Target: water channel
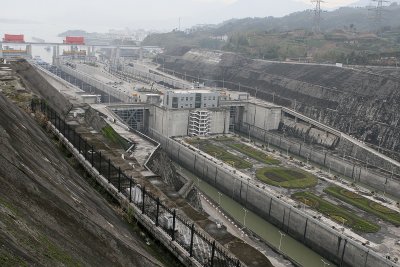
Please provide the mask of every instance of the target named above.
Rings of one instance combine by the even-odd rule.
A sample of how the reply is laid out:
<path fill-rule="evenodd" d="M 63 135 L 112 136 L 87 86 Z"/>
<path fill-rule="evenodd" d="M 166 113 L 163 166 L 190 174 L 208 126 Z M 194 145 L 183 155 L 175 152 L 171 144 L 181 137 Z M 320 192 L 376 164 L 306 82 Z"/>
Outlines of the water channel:
<path fill-rule="evenodd" d="M 281 251 L 289 257 L 296 263 L 302 266 L 310 267 L 333 266 L 337 266 L 296 240 L 287 235 L 281 237 L 280 230 L 276 227 L 254 213 L 250 211 L 245 210 L 244 206 L 233 200 L 232 198 L 221 193 L 215 188 L 183 168 L 178 168 L 184 176 L 195 181 L 196 186 L 206 195 L 216 203 L 232 218 L 242 225 L 243 225 L 245 219 L 245 226 L 271 246 L 277 250 L 281 241 Z"/>

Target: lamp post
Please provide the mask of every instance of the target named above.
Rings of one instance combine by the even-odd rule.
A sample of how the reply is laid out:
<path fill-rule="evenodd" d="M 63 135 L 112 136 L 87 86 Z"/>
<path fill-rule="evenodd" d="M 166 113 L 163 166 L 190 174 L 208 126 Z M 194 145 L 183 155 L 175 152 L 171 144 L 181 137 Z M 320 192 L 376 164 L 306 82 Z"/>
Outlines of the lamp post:
<path fill-rule="evenodd" d="M 247 211 L 244 207 L 243 209 L 244 211 L 243 224 L 245 228 L 246 224 L 246 220 L 245 222 L 246 218 L 246 217 L 248 210 Z"/>
<path fill-rule="evenodd" d="M 220 208 L 221 201 L 221 197 L 222 193 L 218 192 L 217 191 L 218 195 L 218 205 Z"/>
<path fill-rule="evenodd" d="M 344 226 L 345 220 L 346 219 L 342 218 L 342 230 L 344 233 Z"/>
<path fill-rule="evenodd" d="M 280 236 L 280 240 L 278 250 L 281 251 L 282 239 L 284 236 L 287 236 L 280 231 L 279 232 Z"/>
<path fill-rule="evenodd" d="M 320 260 L 323 262 L 323 267 L 331 265 L 323 259 Z"/>

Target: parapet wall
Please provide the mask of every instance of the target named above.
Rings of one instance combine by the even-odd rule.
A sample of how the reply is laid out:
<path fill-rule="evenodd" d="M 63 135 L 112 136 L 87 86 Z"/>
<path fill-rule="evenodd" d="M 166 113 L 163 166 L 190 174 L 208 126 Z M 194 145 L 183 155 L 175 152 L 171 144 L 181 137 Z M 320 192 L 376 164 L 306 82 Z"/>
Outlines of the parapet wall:
<path fill-rule="evenodd" d="M 341 266 L 387 267 L 396 265 L 375 252 L 343 235 L 339 232 L 322 224 L 321 222 L 314 218 L 305 214 L 300 210 L 287 204 L 280 199 L 254 185 L 250 182 L 213 161 L 213 158 L 205 156 L 195 149 L 168 138 L 153 130 L 150 130 L 150 135 L 161 143 L 161 145 L 172 159 L 197 175 L 206 182 L 212 185 L 225 194 L 231 197 L 268 221 L 280 228 L 285 232 L 333 262 Z"/>

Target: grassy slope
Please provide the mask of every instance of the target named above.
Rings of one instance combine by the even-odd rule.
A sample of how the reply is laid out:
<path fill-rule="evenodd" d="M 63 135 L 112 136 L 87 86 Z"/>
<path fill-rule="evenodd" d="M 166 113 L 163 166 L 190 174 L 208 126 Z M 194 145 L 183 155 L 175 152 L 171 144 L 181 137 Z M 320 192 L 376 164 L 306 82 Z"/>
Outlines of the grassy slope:
<path fill-rule="evenodd" d="M 286 188 L 306 188 L 315 186 L 319 180 L 315 176 L 299 169 L 275 168 L 266 167 L 261 169 L 257 170 L 256 177 L 260 180 L 268 184 L 275 186 L 280 186 Z M 274 173 L 277 176 L 282 178 L 283 181 L 275 181 L 264 175 L 266 171 Z M 300 178 L 296 177 L 294 172 L 299 172 L 305 178 Z"/>
<path fill-rule="evenodd" d="M 355 206 L 367 212 L 375 215 L 386 221 L 390 222 L 396 226 L 400 226 L 400 214 L 395 211 L 385 207 L 376 202 L 370 200 L 360 195 L 353 193 L 342 188 L 334 186 L 324 189 L 324 193 L 325 192 L 345 202 Z"/>
<path fill-rule="evenodd" d="M 308 205 L 334 220 L 335 220 L 339 223 L 342 223 L 342 219 L 344 219 L 344 224 L 354 229 L 354 230 L 369 233 L 373 233 L 379 231 L 380 226 L 353 214 L 352 211 L 348 210 L 347 209 L 333 204 L 327 201 L 316 195 L 309 192 L 299 192 L 292 195 L 293 198 Z"/>

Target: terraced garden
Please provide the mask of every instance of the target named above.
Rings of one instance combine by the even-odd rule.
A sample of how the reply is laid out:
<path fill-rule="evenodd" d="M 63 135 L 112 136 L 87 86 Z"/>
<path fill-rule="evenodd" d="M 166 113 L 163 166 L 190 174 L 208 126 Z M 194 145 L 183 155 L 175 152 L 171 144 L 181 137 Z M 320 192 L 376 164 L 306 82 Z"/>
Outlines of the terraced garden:
<path fill-rule="evenodd" d="M 374 223 L 364 219 L 354 214 L 349 210 L 343 207 L 338 206 L 333 204 L 314 194 L 309 192 L 299 192 L 292 195 L 292 198 L 320 212 L 326 216 L 330 218 L 351 228 L 356 231 L 368 233 L 374 233 L 379 231 L 380 226 Z"/>
<path fill-rule="evenodd" d="M 223 148 L 219 146 L 211 144 L 208 140 L 204 140 L 189 139 L 185 141 L 197 147 L 206 153 L 216 158 L 221 160 L 230 165 L 238 169 L 244 169 L 251 168 L 253 165 L 249 162 L 245 160 L 240 157 L 228 152 Z"/>
<path fill-rule="evenodd" d="M 312 174 L 299 169 L 291 168 L 268 167 L 257 170 L 256 177 L 260 180 L 266 183 L 274 186 L 278 186 L 286 188 L 306 188 L 313 187 L 318 183 L 318 178 L 313 175 Z"/>
<path fill-rule="evenodd" d="M 372 200 L 366 198 L 354 192 L 352 192 L 338 186 L 332 186 L 324 189 L 324 191 L 330 195 L 335 197 L 345 202 L 361 209 L 367 212 L 377 216 L 382 219 L 395 225 L 396 226 L 400 226 L 400 213 L 396 211 L 386 207 Z"/>
<path fill-rule="evenodd" d="M 280 161 L 270 156 L 263 152 L 244 144 L 236 143 L 230 143 L 232 144 L 227 144 L 230 148 L 234 149 L 254 159 L 263 163 L 271 165 L 277 165 L 281 162 Z"/>

